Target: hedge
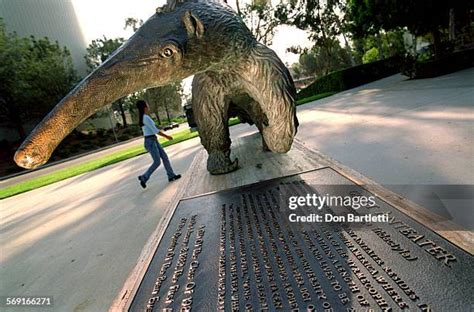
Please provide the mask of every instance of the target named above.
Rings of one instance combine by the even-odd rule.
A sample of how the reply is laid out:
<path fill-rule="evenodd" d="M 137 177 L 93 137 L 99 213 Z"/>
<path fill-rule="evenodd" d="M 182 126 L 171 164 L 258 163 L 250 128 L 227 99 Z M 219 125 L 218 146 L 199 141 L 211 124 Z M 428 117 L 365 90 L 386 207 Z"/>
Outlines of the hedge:
<path fill-rule="evenodd" d="M 411 64 L 409 61 L 405 62 L 402 72 L 405 75 L 413 79 L 428 78 L 436 77 L 438 76 L 447 74 L 464 69 L 474 66 L 474 49 L 467 50 L 456 52 L 446 55 L 439 59 L 424 61 L 412 62 Z"/>
<path fill-rule="evenodd" d="M 329 92 L 340 92 L 349 89 L 398 73 L 400 65 L 400 57 L 391 57 L 386 59 L 352 67 L 334 72 L 318 79 L 298 93 L 298 99 L 306 98 L 315 94 L 319 94 Z"/>

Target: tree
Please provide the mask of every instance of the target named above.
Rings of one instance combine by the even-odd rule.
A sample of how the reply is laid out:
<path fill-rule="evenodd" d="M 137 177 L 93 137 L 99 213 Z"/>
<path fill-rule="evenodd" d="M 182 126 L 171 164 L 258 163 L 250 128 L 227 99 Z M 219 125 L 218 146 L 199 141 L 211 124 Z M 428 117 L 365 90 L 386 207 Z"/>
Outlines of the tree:
<path fill-rule="evenodd" d="M 341 46 L 337 40 L 332 40 L 332 42 L 328 53 L 327 47 L 321 47 L 315 44 L 311 49 L 302 51 L 299 58 L 298 68 L 299 67 L 304 76 L 318 76 L 318 77 L 326 75 L 333 71 L 339 70 L 348 67 L 352 65 L 350 61 L 346 50 Z"/>
<path fill-rule="evenodd" d="M 307 51 L 300 54 L 299 61 L 298 63 L 301 71 L 304 76 L 313 76 L 317 75 L 318 67 L 318 63 L 317 56 L 313 53 L 311 51 Z"/>
<path fill-rule="evenodd" d="M 127 17 L 125 21 L 125 25 L 124 29 L 131 28 L 132 28 L 133 32 L 136 32 L 140 26 L 144 23 L 142 19 L 138 19 L 131 17 Z"/>
<path fill-rule="evenodd" d="M 442 54 L 441 45 L 441 34 L 448 28 L 450 21 L 450 12 L 464 12 L 472 9 L 472 5 L 469 1 L 455 0 L 451 1 L 433 0 L 408 0 L 404 1 L 386 0 L 348 0 L 347 9 L 346 10 L 349 22 L 349 27 L 355 36 L 360 37 L 370 34 L 379 33 L 381 29 L 386 31 L 395 30 L 406 27 L 409 31 L 417 36 L 422 36 L 430 34 L 433 42 L 435 53 L 435 57 L 439 58 Z"/>
<path fill-rule="evenodd" d="M 271 44 L 277 27 L 282 24 L 282 18 L 287 19 L 290 12 L 286 12 L 284 16 L 281 11 L 282 4 L 273 6 L 270 1 L 263 0 L 259 1 L 253 1 L 249 3 L 242 0 L 235 0 L 235 3 L 238 15 L 242 17 L 243 20 L 256 39 L 258 41 L 266 45 L 270 45 Z"/>
<path fill-rule="evenodd" d="M 48 38 L 37 39 L 33 36 L 26 38 L 21 38 L 15 33 L 7 33 L 2 19 L 0 19 L 0 122 L 15 128 L 21 138 L 25 138 L 25 132 L 24 127 L 25 123 L 43 118 L 72 88 L 78 79 L 69 50 L 65 47 L 59 46 L 58 42 L 51 43 Z"/>
<path fill-rule="evenodd" d="M 299 78 L 304 78 L 305 74 L 302 69 L 300 64 L 299 63 L 295 63 L 290 66 L 289 69 L 291 75 L 295 81 L 301 79 Z"/>
<path fill-rule="evenodd" d="M 93 40 L 87 49 L 87 54 L 85 57 L 89 72 L 91 72 L 98 67 L 118 48 L 123 44 L 124 40 L 123 38 L 108 39 L 105 35 L 104 37 L 99 39 Z M 122 117 L 123 125 L 126 129 L 127 124 L 124 106 L 124 99 L 120 99 L 111 105 L 118 108 Z"/>
<path fill-rule="evenodd" d="M 123 38 L 108 39 L 105 35 L 103 38 L 92 40 L 91 44 L 87 48 L 87 54 L 85 57 L 86 63 L 88 67 L 88 71 L 91 72 L 101 65 L 113 52 L 123 44 L 124 40 Z"/>
<path fill-rule="evenodd" d="M 354 44 L 355 48 L 354 55 L 357 59 L 363 59 L 363 63 L 366 63 L 397 55 L 403 55 L 406 51 L 405 45 L 403 37 L 404 31 L 402 30 L 395 30 L 397 31 L 381 32 L 375 35 L 367 35 L 363 38 L 354 38 Z"/>
<path fill-rule="evenodd" d="M 181 102 L 182 86 L 181 82 L 178 83 L 174 83 L 166 86 L 155 88 L 147 89 L 144 94 L 143 97 L 149 105 L 151 110 L 156 116 L 158 120 L 158 123 L 161 123 L 160 116 L 160 111 L 164 111 L 166 113 L 169 124 L 171 122 L 171 118 L 170 111 L 181 111 Z"/>
<path fill-rule="evenodd" d="M 293 0 L 279 7 L 276 15 L 283 23 L 295 26 L 300 29 L 307 31 L 310 34 L 309 39 L 313 41 L 315 45 L 325 50 L 325 55 L 333 55 L 341 47 L 333 43 L 341 38 L 345 41 L 346 56 L 351 64 L 354 64 L 352 53 L 347 37 L 346 21 L 344 15 L 344 8 L 345 2 L 342 0 Z M 332 68 L 332 64 L 329 64 L 328 68 Z M 327 62 L 331 62 L 330 58 Z"/>
<path fill-rule="evenodd" d="M 372 48 L 365 52 L 365 53 L 362 58 L 363 62 L 364 63 L 368 63 L 373 62 L 379 59 L 379 54 L 380 54 L 379 50 L 375 47 L 372 47 Z"/>
<path fill-rule="evenodd" d="M 123 106 L 128 110 L 131 115 L 133 120 L 137 123 L 138 123 L 138 112 L 136 108 L 136 103 L 138 100 L 143 98 L 145 91 L 146 90 L 141 90 L 130 94 L 123 99 L 124 101 Z"/>

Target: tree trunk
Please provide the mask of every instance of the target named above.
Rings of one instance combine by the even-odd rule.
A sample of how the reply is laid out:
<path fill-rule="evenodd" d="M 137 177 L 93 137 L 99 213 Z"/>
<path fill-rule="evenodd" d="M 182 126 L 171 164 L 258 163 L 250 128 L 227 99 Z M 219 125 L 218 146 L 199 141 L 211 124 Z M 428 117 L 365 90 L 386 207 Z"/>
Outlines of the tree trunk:
<path fill-rule="evenodd" d="M 26 134 L 24 129 L 22 121 L 21 122 L 20 118 L 18 118 L 14 121 L 16 130 L 19 136 L 21 141 L 22 141 L 26 138 Z"/>
<path fill-rule="evenodd" d="M 435 59 L 440 59 L 442 55 L 441 45 L 440 34 L 439 30 L 436 28 L 434 28 L 432 32 L 433 36 L 434 44 L 434 49 Z"/>
<path fill-rule="evenodd" d="M 396 53 L 396 51 L 393 44 L 391 44 L 389 36 L 387 32 L 385 32 L 385 36 L 384 36 L 387 43 L 389 49 L 389 53 L 388 57 L 394 56 Z"/>
<path fill-rule="evenodd" d="M 240 16 L 242 15 L 241 12 L 240 7 L 239 0 L 236 0 L 235 2 L 238 15 Z"/>
<path fill-rule="evenodd" d="M 414 56 L 418 55 L 417 54 L 417 45 L 418 39 L 416 35 L 412 34 L 413 47 L 413 51 L 412 51 Z"/>
<path fill-rule="evenodd" d="M 348 53 L 350 60 L 351 65 L 352 67 L 356 65 L 355 62 L 351 47 L 349 45 L 345 35 L 342 33 L 343 38 L 345 42 L 345 47 Z"/>
<path fill-rule="evenodd" d="M 168 104 L 166 101 L 165 106 L 165 110 L 167 115 L 168 123 L 171 124 L 171 120 L 169 112 Z"/>
<path fill-rule="evenodd" d="M 379 60 L 381 60 L 385 59 L 385 55 L 384 54 L 382 40 L 379 32 L 378 34 L 377 32 L 376 37 L 377 48 L 379 52 Z"/>
<path fill-rule="evenodd" d="M 449 13 L 449 39 L 450 41 L 454 41 L 455 39 L 455 28 L 456 30 L 455 21 L 455 12 L 454 8 L 450 8 Z"/>
<path fill-rule="evenodd" d="M 161 125 L 161 121 L 159 115 L 158 108 L 155 112 L 155 115 L 157 119 L 158 125 Z"/>
<path fill-rule="evenodd" d="M 123 106 L 123 101 L 121 98 L 118 102 L 120 111 L 121 112 L 121 116 L 123 121 L 123 127 L 126 128 L 129 126 L 127 124 L 125 112 Z"/>
<path fill-rule="evenodd" d="M 356 53 L 357 59 L 355 59 L 356 65 L 359 65 L 363 63 L 362 59 L 362 55 L 364 54 L 363 44 L 361 39 L 354 39 L 354 46 Z"/>

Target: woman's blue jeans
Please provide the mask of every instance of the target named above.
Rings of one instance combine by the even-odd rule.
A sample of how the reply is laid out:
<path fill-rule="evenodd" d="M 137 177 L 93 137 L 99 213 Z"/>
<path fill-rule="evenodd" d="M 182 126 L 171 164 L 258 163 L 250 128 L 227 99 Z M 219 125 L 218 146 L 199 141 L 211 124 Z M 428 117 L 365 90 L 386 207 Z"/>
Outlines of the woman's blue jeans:
<path fill-rule="evenodd" d="M 153 172 L 159 167 L 161 162 L 160 157 L 163 162 L 168 178 L 174 177 L 175 175 L 172 168 L 166 153 L 162 147 L 157 140 L 156 135 L 151 137 L 145 137 L 145 141 L 144 144 L 145 148 L 150 154 L 152 156 L 153 162 L 151 166 L 148 169 L 142 176 L 145 182 L 148 181 Z"/>

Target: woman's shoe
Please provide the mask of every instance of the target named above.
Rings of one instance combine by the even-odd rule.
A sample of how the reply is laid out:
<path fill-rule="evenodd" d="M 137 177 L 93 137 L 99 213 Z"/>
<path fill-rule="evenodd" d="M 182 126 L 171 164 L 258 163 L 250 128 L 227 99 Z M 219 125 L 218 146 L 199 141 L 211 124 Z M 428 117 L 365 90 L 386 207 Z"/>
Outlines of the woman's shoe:
<path fill-rule="evenodd" d="M 141 187 L 145 189 L 146 187 L 146 183 L 142 178 L 142 176 L 138 176 L 138 179 L 140 182 Z"/>
<path fill-rule="evenodd" d="M 171 182 L 177 180 L 181 178 L 181 176 L 182 175 L 178 174 L 170 178 L 168 178 L 168 181 Z"/>

